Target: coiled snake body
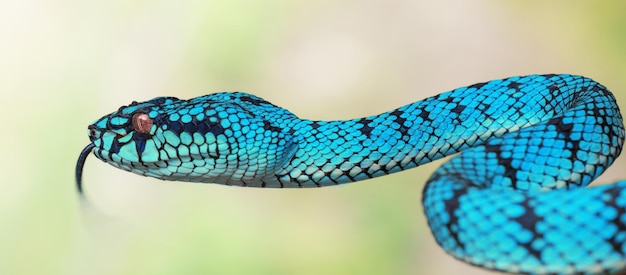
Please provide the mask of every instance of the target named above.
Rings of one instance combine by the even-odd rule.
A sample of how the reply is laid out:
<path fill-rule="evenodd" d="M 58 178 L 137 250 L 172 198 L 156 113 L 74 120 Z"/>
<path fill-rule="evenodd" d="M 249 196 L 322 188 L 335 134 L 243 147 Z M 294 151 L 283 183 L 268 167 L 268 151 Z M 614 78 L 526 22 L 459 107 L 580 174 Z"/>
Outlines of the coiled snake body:
<path fill-rule="evenodd" d="M 404 170 L 463 151 L 440 167 L 429 179 L 423 192 L 424 211 L 436 240 L 449 254 L 468 263 L 490 269 L 514 273 L 555 274 L 588 274 L 617 272 L 626 268 L 626 181 L 583 189 L 616 159 L 623 147 L 625 132 L 622 119 L 613 96 L 606 88 L 588 78 L 570 75 L 532 75 L 491 81 L 460 88 L 378 115 L 350 120 L 330 121 L 305 120 L 256 96 L 243 93 L 217 93 L 186 100 L 169 97 L 161 97 L 123 107 L 89 125 L 91 143 L 81 152 L 76 171 L 79 190 L 83 163 L 92 149 L 98 158 L 116 167 L 142 175 L 168 180 L 214 183 L 253 187 L 320 187 L 368 179 Z"/>

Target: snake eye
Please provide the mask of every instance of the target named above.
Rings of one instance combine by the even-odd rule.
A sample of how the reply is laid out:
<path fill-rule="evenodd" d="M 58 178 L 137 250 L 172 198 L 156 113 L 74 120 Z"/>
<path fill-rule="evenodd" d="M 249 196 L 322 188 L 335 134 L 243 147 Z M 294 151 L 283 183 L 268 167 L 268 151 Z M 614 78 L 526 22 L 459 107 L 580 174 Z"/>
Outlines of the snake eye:
<path fill-rule="evenodd" d="M 153 125 L 153 121 L 149 116 L 148 114 L 144 113 L 134 113 L 132 117 L 132 126 L 137 133 L 142 134 L 149 134 L 152 126 Z"/>

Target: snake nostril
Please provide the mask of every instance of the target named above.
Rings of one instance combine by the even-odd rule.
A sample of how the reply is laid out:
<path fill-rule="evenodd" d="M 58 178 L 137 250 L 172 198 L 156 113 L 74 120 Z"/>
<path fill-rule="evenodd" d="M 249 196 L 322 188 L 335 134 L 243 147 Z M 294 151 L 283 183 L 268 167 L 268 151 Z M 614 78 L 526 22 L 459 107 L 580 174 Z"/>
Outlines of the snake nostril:
<path fill-rule="evenodd" d="M 88 128 L 90 138 L 91 137 L 95 137 L 97 132 L 96 131 L 95 127 L 92 125 L 91 124 Z"/>

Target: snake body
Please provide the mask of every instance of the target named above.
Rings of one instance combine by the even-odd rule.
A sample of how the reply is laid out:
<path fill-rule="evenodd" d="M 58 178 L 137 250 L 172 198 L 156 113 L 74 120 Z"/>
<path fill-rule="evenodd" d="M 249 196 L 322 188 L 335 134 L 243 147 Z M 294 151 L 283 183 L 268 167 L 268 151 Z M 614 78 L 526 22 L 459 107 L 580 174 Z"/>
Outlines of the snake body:
<path fill-rule="evenodd" d="M 92 149 L 98 158 L 118 168 L 142 175 L 165 180 L 213 183 L 253 187 L 323 187 L 378 177 L 411 168 L 463 151 L 440 167 L 427 181 L 422 198 L 425 215 L 436 240 L 446 252 L 463 261 L 489 269 L 515 273 L 552 274 L 592 274 L 611 273 L 626 269 L 626 181 L 583 189 L 617 158 L 623 148 L 625 132 L 621 115 L 613 95 L 602 85 L 588 78 L 571 75 L 530 75 L 490 81 L 456 89 L 378 115 L 350 120 L 316 121 L 303 119 L 256 96 L 239 92 L 224 92 L 183 100 L 171 97 L 160 97 L 144 102 L 135 102 L 99 119 L 89 126 L 91 143 L 81 154 L 77 168 L 77 179 L 80 187 L 80 175 L 85 158 Z"/>

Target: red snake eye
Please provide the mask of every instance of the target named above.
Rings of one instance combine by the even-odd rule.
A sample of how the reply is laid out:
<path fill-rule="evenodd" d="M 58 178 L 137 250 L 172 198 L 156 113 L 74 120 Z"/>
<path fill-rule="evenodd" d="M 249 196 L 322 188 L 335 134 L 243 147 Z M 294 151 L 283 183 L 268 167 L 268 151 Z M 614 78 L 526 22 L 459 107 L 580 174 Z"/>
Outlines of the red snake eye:
<path fill-rule="evenodd" d="M 152 126 L 153 125 L 153 121 L 149 116 L 148 114 L 142 113 L 134 113 L 132 117 L 132 126 L 137 133 L 142 134 L 149 134 Z"/>

